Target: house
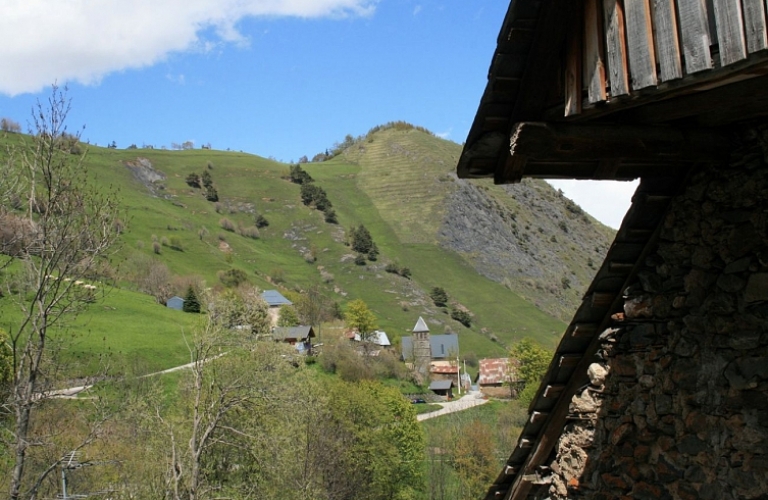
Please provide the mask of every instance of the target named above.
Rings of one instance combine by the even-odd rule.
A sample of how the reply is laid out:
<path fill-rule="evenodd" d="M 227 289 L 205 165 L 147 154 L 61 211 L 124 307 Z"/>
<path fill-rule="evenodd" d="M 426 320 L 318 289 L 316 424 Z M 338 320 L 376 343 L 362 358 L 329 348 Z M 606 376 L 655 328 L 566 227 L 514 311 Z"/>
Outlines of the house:
<path fill-rule="evenodd" d="M 508 397 L 512 395 L 512 391 L 517 392 L 515 386 L 518 379 L 515 366 L 510 358 L 487 358 L 479 360 L 479 370 L 476 383 L 479 387 L 480 391 L 487 395 L 497 397 Z"/>
<path fill-rule="evenodd" d="M 561 338 L 532 403 L 518 441 L 486 495 L 485 499 L 521 500 L 531 498 L 768 498 L 763 448 L 755 453 L 754 443 L 768 443 L 768 419 L 744 416 L 764 414 L 768 372 L 768 340 L 766 335 L 768 288 L 766 212 L 768 208 L 768 25 L 765 2 L 754 0 L 547 0 L 510 0 L 487 74 L 488 80 L 456 169 L 460 178 L 492 178 L 498 184 L 519 182 L 525 178 L 550 178 L 641 181 L 614 241 Z"/>
<path fill-rule="evenodd" d="M 460 368 L 454 359 L 453 361 L 433 361 L 429 363 L 430 380 L 449 380 L 458 381 L 460 370 Z"/>
<path fill-rule="evenodd" d="M 271 323 L 274 327 L 278 324 L 280 308 L 284 306 L 289 306 L 293 303 L 276 290 L 266 290 L 261 293 L 261 298 L 270 306 L 268 311 Z"/>
<path fill-rule="evenodd" d="M 315 338 L 315 332 L 311 326 L 297 326 L 293 327 L 276 327 L 273 329 L 272 336 L 275 341 L 287 343 L 295 347 L 300 353 L 312 354 L 312 350 L 311 339 Z"/>
<path fill-rule="evenodd" d="M 456 382 L 453 380 L 436 380 L 431 382 L 428 389 L 432 391 L 436 394 L 445 397 L 450 400 L 453 396 L 453 388 Z"/>
<path fill-rule="evenodd" d="M 368 336 L 368 341 L 378 346 L 383 347 L 391 347 L 391 343 L 385 331 L 376 330 Z M 354 330 L 350 330 L 345 333 L 347 339 L 358 342 L 362 341 L 362 338 L 358 332 Z"/>
<path fill-rule="evenodd" d="M 292 302 L 282 295 L 279 291 L 275 290 L 266 290 L 261 293 L 261 298 L 267 303 L 270 308 L 278 308 L 285 305 L 292 305 Z"/>
<path fill-rule="evenodd" d="M 173 296 L 175 297 L 172 297 L 166 301 L 166 306 L 169 308 L 177 310 L 183 310 L 183 306 L 185 299 L 181 297 L 177 296 Z"/>

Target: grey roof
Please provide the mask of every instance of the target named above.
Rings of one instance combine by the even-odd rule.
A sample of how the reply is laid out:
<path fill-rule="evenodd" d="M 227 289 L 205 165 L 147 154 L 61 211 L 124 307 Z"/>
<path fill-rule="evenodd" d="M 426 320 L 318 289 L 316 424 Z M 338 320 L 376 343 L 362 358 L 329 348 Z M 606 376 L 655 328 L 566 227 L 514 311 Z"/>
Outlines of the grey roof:
<path fill-rule="evenodd" d="M 292 302 L 285 297 L 279 292 L 276 290 L 265 290 L 261 295 L 262 299 L 264 299 L 268 304 L 271 307 L 286 305 L 292 305 Z"/>
<path fill-rule="evenodd" d="M 284 340 L 289 339 L 304 340 L 311 337 L 315 337 L 315 334 L 311 326 L 298 326 L 294 327 L 276 327 L 273 332 L 273 338 L 276 340 Z"/>
<path fill-rule="evenodd" d="M 430 339 L 431 355 L 432 359 L 442 359 L 451 355 L 457 355 L 459 351 L 458 335 L 454 334 L 445 334 L 443 335 L 430 335 Z M 401 339 L 402 355 L 404 359 L 412 358 L 412 337 L 408 336 Z"/>
<path fill-rule="evenodd" d="M 426 324 L 422 317 L 419 317 L 419 318 L 413 330 L 414 333 L 427 332 L 429 332 L 429 329 Z"/>
<path fill-rule="evenodd" d="M 453 379 L 449 380 L 436 380 L 431 382 L 429 386 L 429 390 L 447 390 L 455 385 Z"/>

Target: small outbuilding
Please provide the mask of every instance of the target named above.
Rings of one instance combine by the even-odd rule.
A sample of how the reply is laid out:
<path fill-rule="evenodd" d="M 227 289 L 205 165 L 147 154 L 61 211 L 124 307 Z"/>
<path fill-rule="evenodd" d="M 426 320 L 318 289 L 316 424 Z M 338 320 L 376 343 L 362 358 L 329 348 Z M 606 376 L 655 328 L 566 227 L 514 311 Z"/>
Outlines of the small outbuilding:
<path fill-rule="evenodd" d="M 311 326 L 298 326 L 294 327 L 276 327 L 273 331 L 273 340 L 280 342 L 284 342 L 296 347 L 299 352 L 310 354 L 312 353 L 311 339 L 316 337 L 314 330 Z"/>
<path fill-rule="evenodd" d="M 166 307 L 177 310 L 183 310 L 183 307 L 185 299 L 178 296 L 174 296 L 166 301 Z"/>
<path fill-rule="evenodd" d="M 436 380 L 431 382 L 429 386 L 429 390 L 433 391 L 437 395 L 446 397 L 449 399 L 453 397 L 452 389 L 456 383 L 452 380 Z"/>

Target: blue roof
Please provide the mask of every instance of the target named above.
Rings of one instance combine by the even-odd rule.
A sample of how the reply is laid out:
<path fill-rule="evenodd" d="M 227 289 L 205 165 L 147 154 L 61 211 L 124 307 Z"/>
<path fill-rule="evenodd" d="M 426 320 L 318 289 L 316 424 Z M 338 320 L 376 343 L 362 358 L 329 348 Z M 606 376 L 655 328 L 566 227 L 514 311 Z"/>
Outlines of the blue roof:
<path fill-rule="evenodd" d="M 292 305 L 292 302 L 285 298 L 281 293 L 276 290 L 266 290 L 260 295 L 268 304 L 271 307 L 286 305 Z"/>
<path fill-rule="evenodd" d="M 430 335 L 430 341 L 431 355 L 432 359 L 444 359 L 451 355 L 455 356 L 459 354 L 459 350 L 458 335 L 454 334 L 446 334 L 442 335 Z M 412 358 L 412 337 L 401 337 L 402 355 L 404 359 L 408 359 Z"/>

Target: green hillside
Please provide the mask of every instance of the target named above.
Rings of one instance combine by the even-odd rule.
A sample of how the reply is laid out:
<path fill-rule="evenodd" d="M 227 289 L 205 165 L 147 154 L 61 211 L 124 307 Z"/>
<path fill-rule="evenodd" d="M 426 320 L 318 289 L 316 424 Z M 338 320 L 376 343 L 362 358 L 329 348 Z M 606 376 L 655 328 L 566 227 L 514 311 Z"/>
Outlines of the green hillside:
<path fill-rule="evenodd" d="M 142 273 L 141 263 L 160 261 L 171 271 L 176 294 L 183 295 L 185 283 L 205 281 L 206 285 L 223 288 L 221 273 L 238 269 L 257 287 L 299 292 L 318 283 L 328 297 L 342 306 L 351 299 L 363 299 L 378 317 L 379 325 L 397 342 L 422 315 L 434 333 L 458 332 L 463 353 L 473 353 L 479 357 L 503 355 L 510 342 L 526 336 L 552 347 L 564 329 L 563 314 L 548 306 L 550 294 L 569 309 L 580 292 L 574 285 L 565 294 L 503 271 L 486 272 L 481 253 L 452 248 L 462 235 L 446 237 L 446 227 L 462 228 L 450 215 L 476 201 L 458 195 L 469 189 L 484 196 L 482 203 L 493 212 L 511 213 L 504 189 L 459 181 L 453 172 L 460 146 L 411 127 L 384 127 L 362 138 L 329 161 L 301 165 L 327 193 L 338 216 L 338 224 L 325 223 L 322 213 L 301 203 L 300 186 L 289 181 L 289 165 L 248 154 L 211 150 L 111 149 L 88 146 L 86 165 L 99 186 L 117 186 L 123 211 L 120 244 L 105 274 L 121 288 L 80 318 L 79 330 L 94 332 L 76 351 L 77 357 L 108 350 L 127 360 L 132 356 L 146 357 L 153 370 L 178 362 L 187 357 L 180 331 L 186 320 L 137 292 L 136 276 Z M 345 244 L 348 228 L 364 224 L 380 251 L 378 260 L 355 265 L 355 253 Z M 473 324 L 468 328 L 451 318 L 446 309 L 435 307 L 427 294 L 435 286 L 444 288 L 455 305 L 470 312 Z M 566 233 L 560 237 L 566 244 L 568 273 L 580 281 L 587 273 L 587 260 Z M 220 200 L 207 201 L 204 189 L 189 185 L 188 175 L 209 173 Z M 584 236 L 598 251 L 606 238 L 597 224 L 589 222 L 596 230 Z M 0 322 L 14 321 L 8 297 L 0 299 Z M 4 151 L 26 138 L 12 133 L 0 139 Z M 388 264 L 411 269 L 410 279 L 385 271 Z M 255 229 L 257 215 L 265 217 L 270 225 Z M 488 227 L 486 232 L 504 234 L 503 228 Z M 552 189 L 543 192 L 557 202 L 558 197 Z M 509 243 L 497 242 L 487 247 L 502 248 Z M 530 216 L 520 213 L 517 221 Z M 109 328 L 110 335 L 99 334 Z"/>

